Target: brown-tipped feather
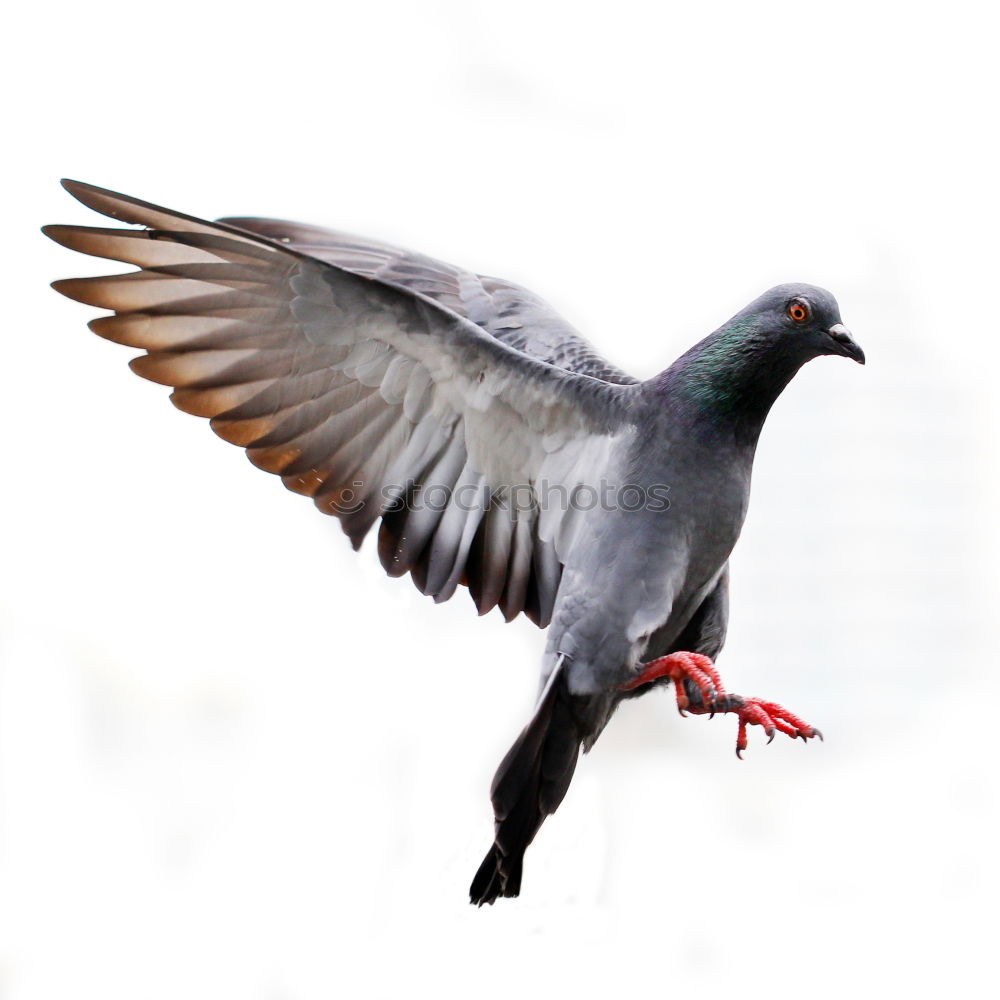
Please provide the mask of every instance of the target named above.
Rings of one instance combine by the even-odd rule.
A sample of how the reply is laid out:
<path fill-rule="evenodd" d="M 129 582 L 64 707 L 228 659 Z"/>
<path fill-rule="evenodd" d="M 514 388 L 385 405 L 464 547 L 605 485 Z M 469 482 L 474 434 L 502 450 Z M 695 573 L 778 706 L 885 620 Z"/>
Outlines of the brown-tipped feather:
<path fill-rule="evenodd" d="M 231 349 L 184 352 L 158 352 L 138 357 L 130 363 L 134 372 L 149 380 L 176 387 L 211 387 L 304 373 L 329 368 L 341 354 L 338 348 L 316 351 L 305 357 L 295 350 L 269 351 Z"/>
<path fill-rule="evenodd" d="M 215 316 L 183 316 L 133 312 L 100 317 L 89 322 L 88 326 L 97 335 L 117 343 L 150 351 L 169 351 L 217 349 L 280 349 L 289 343 L 290 325 L 251 323 L 240 319 Z"/>
<path fill-rule="evenodd" d="M 249 418 L 251 422 L 271 422 L 271 428 L 253 441 L 255 447 L 264 448 L 287 443 L 324 423 L 332 413 L 341 414 L 360 400 L 372 394 L 374 390 L 341 377 L 340 381 L 327 388 L 319 395 L 304 402 L 297 402 L 267 415 L 260 415 Z M 219 418 L 217 422 L 230 421 L 237 423 L 248 419 L 235 416 L 245 408 L 240 408 Z"/>
<path fill-rule="evenodd" d="M 208 311 L 204 306 L 211 305 L 213 309 L 230 309 L 244 305 L 259 305 L 258 301 L 221 286 L 218 295 L 208 292 L 213 286 L 201 281 L 179 279 L 172 275 L 141 271 L 126 274 L 59 280 L 52 283 L 52 287 L 63 295 L 85 304 L 122 313 L 137 311 L 158 311 L 172 307 L 172 311 L 188 315 L 198 315 Z"/>
<path fill-rule="evenodd" d="M 66 248 L 92 256 L 101 257 L 143 267 L 154 268 L 172 265 L 207 262 L 219 259 L 208 251 L 166 239 L 153 239 L 148 231 L 136 230 L 111 230 L 102 228 L 66 225 L 52 225 L 43 227 L 44 234 Z"/>
<path fill-rule="evenodd" d="M 251 349 L 232 351 L 202 351 L 186 353 L 160 352 L 140 356 L 130 361 L 130 366 L 135 373 L 151 381 L 174 387 L 208 386 L 253 380 L 270 375 L 270 365 L 263 362 L 261 353 Z M 245 378 L 232 378 L 230 374 L 242 361 L 253 362 Z"/>
<path fill-rule="evenodd" d="M 345 385 L 345 377 L 339 370 L 321 369 L 316 371 L 298 374 L 294 377 L 273 379 L 262 386 L 259 392 L 240 403 L 211 415 L 228 420 L 246 419 L 253 417 L 273 415 L 291 406 L 320 400 L 324 395 Z"/>
<path fill-rule="evenodd" d="M 261 380 L 261 381 L 228 386 L 221 386 L 208 389 L 200 388 L 178 388 L 169 396 L 174 406 L 186 413 L 203 418 L 211 418 L 234 409 L 255 399 L 273 387 L 273 380 Z"/>

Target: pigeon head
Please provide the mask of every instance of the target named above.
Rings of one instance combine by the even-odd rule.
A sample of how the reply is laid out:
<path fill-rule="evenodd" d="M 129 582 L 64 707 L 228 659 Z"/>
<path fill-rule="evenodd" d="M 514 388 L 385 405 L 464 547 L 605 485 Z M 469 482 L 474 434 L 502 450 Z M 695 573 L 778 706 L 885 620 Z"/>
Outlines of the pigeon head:
<path fill-rule="evenodd" d="M 754 440 L 771 405 L 802 365 L 820 355 L 840 355 L 864 364 L 865 355 L 841 320 L 838 304 L 832 294 L 821 288 L 805 284 L 784 284 L 770 289 L 709 336 L 689 350 L 661 376 L 658 384 L 685 399 L 712 422 L 733 425 L 741 438 Z"/>
<path fill-rule="evenodd" d="M 842 322 L 837 301 L 831 293 L 817 286 L 791 283 L 777 286 L 766 292 L 725 325 L 745 330 L 751 338 L 764 336 L 773 346 L 776 353 L 801 357 L 803 362 L 820 355 L 840 355 L 864 365 L 866 356 Z"/>

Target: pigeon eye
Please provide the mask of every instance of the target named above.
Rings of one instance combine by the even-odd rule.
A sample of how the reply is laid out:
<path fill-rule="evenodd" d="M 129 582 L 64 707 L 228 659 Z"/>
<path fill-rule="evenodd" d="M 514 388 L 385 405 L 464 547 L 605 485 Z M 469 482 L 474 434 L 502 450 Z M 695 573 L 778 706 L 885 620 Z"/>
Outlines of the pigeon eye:
<path fill-rule="evenodd" d="M 796 299 L 791 302 L 787 308 L 787 315 L 796 323 L 803 323 L 810 317 L 810 309 L 808 305 L 804 300 Z"/>

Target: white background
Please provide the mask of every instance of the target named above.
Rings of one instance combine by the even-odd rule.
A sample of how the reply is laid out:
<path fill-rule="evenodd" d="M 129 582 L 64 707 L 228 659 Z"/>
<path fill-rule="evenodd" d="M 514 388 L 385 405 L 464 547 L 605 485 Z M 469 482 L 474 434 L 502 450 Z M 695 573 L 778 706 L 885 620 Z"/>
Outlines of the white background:
<path fill-rule="evenodd" d="M 3 559 L 0 612 L 0 996 L 5 1000 L 385 997 L 606 996 L 942 995 L 981 986 L 995 971 L 997 868 L 996 567 L 997 188 L 995 35 L 982 4 L 589 4 L 95 3 L 11 13 L 2 75 L 8 106 L 4 168 Z M 865 369 L 831 357 L 808 365 L 777 404 L 761 443 L 750 515 L 734 560 L 732 632 L 720 665 L 731 689 L 778 699 L 826 731 L 826 744 L 765 743 L 757 730 L 743 764 L 733 757 L 733 719 L 679 719 L 668 691 L 625 706 L 580 769 L 567 800 L 528 853 L 523 897 L 477 911 L 466 904 L 467 885 L 491 839 L 488 781 L 531 708 L 543 638 L 529 623 L 476 618 L 466 594 L 438 608 L 403 581 L 384 580 L 370 548 L 355 556 L 337 527 L 126 370 L 127 351 L 87 333 L 88 310 L 49 291 L 50 279 L 111 270 L 44 241 L 43 222 L 100 223 L 56 185 L 67 174 L 200 215 L 271 214 L 362 232 L 525 283 L 544 295 L 624 368 L 646 378 L 773 283 L 799 279 L 830 287 L 870 361 Z"/>

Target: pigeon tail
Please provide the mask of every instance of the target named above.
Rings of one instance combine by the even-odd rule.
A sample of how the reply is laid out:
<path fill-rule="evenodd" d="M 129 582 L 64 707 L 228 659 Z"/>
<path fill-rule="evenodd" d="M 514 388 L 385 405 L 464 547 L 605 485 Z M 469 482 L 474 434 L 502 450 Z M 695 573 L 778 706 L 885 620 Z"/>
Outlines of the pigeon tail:
<path fill-rule="evenodd" d="M 491 795 L 495 816 L 495 840 L 474 878 L 470 888 L 470 901 L 475 905 L 491 904 L 499 897 L 517 897 L 520 891 L 524 854 L 547 816 L 555 811 L 565 796 L 575 770 L 583 734 L 573 711 L 572 698 L 563 679 L 561 661 L 546 685 L 533 717 L 501 762 L 491 786 Z"/>

